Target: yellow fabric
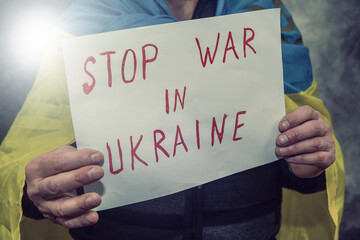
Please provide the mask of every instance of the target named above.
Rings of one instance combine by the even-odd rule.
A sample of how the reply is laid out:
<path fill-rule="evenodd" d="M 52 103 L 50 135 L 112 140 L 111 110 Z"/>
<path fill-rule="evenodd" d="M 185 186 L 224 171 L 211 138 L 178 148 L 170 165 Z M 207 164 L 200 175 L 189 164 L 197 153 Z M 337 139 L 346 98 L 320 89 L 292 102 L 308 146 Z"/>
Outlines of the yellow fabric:
<path fill-rule="evenodd" d="M 35 83 L 22 108 L 3 142 L 0 147 L 0 239 L 20 239 L 20 221 L 24 240 L 29 233 L 29 227 L 35 232 L 42 232 L 49 239 L 61 238 L 68 239 L 66 231 L 54 231 L 52 223 L 46 222 L 46 228 L 41 222 L 29 221 L 25 218 L 21 223 L 22 216 L 21 201 L 23 188 L 25 179 L 24 172 L 25 167 L 30 160 L 37 156 L 50 151 L 60 146 L 74 142 L 74 136 L 68 99 L 67 86 L 65 78 L 63 59 L 60 40 L 71 36 L 63 32 L 55 31 L 52 43 L 48 48 Z M 344 166 L 340 148 L 337 142 L 337 149 L 336 162 L 326 171 L 327 183 L 327 191 L 308 195 L 303 195 L 296 192 L 283 189 L 282 224 L 279 234 L 279 239 L 293 240 L 300 239 L 337 239 L 338 232 L 343 208 L 344 184 Z M 287 112 L 294 110 L 299 106 L 307 104 L 321 112 L 330 124 L 330 116 L 323 104 L 317 97 L 315 81 L 307 91 L 296 94 L 287 95 L 285 99 Z"/>
<path fill-rule="evenodd" d="M 23 217 L 21 221 L 21 226 L 20 230 L 21 234 L 21 240 L 72 240 L 72 237 L 68 234 L 68 230 L 60 225 L 54 224 L 49 220 L 45 219 L 39 220 L 35 220 L 23 216 Z"/>
<path fill-rule="evenodd" d="M 340 146 L 333 133 L 336 146 L 336 161 L 325 171 L 326 175 L 326 180 L 327 190 L 325 191 L 307 195 L 283 188 L 282 218 L 280 231 L 278 235 L 279 239 L 304 240 L 311 239 L 338 239 L 339 229 L 343 210 L 345 183 L 345 175 L 343 157 Z M 319 111 L 327 122 L 331 125 L 331 116 L 318 96 L 315 80 L 312 85 L 306 91 L 294 94 L 289 94 L 285 96 L 286 112 L 288 113 L 303 105 L 308 105 Z"/>
<path fill-rule="evenodd" d="M 7 135 L 1 144 L 0 149 L 0 240 L 20 239 L 20 222 L 22 215 L 21 200 L 25 177 L 24 173 L 25 167 L 29 161 L 37 156 L 50 151 L 62 145 L 74 142 L 74 136 L 69 106 L 67 88 L 65 78 L 63 58 L 59 39 L 69 36 L 66 33 L 54 32 L 53 40 L 49 45 L 40 68 L 39 73 L 33 87 Z M 48 228 L 39 230 L 51 232 L 52 228 Z"/>

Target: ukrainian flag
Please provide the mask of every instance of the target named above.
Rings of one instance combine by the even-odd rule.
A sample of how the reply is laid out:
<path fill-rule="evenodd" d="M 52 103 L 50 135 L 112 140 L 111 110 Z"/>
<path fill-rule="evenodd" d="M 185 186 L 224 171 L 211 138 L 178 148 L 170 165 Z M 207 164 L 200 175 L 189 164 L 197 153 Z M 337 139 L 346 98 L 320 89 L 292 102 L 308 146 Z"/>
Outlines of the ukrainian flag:
<path fill-rule="evenodd" d="M 35 221 L 22 216 L 21 201 L 25 179 L 25 167 L 30 160 L 42 154 L 53 150 L 63 145 L 69 145 L 75 141 L 69 105 L 63 58 L 61 47 L 61 40 L 69 37 L 171 22 L 177 21 L 171 14 L 164 0 L 78 0 L 63 13 L 61 30 L 56 30 L 46 52 L 33 87 L 7 135 L 0 147 L 0 239 L 20 239 L 20 230 L 24 239 L 71 239 L 64 228 L 56 226 L 47 220 Z M 326 191 L 306 195 L 283 188 L 282 221 L 278 239 L 338 239 L 339 228 L 342 215 L 344 198 L 344 169 L 343 158 L 339 144 L 336 140 L 336 162 L 326 170 Z M 281 14 L 282 46 L 286 111 L 288 113 L 303 105 L 308 105 L 319 111 L 327 122 L 331 125 L 331 117 L 323 103 L 318 97 L 316 83 L 313 79 L 308 48 L 303 45 L 300 32 L 295 25 L 290 14 L 280 0 L 217 0 L 216 16 L 272 8 L 281 8 Z M 42 227 L 38 232 L 34 229 Z"/>

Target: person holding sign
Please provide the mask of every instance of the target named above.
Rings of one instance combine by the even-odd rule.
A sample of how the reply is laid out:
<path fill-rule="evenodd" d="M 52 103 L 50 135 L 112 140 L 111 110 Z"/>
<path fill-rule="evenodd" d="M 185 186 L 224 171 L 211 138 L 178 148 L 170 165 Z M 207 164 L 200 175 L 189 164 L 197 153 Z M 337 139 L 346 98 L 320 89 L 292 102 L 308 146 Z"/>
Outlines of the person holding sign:
<path fill-rule="evenodd" d="M 27 179 L 22 203 L 24 215 L 35 218 L 46 218 L 69 229 L 73 238 L 78 239 L 293 239 L 301 237 L 312 239 L 321 239 L 323 235 L 336 240 L 342 212 L 342 196 L 344 188 L 344 178 L 341 150 L 331 130 L 329 113 L 316 95 L 316 84 L 312 78 L 308 49 L 302 43 L 301 36 L 285 7 L 277 0 L 247 1 L 221 0 L 177 1 L 173 0 L 121 1 L 110 0 L 102 1 L 81 0 L 74 3 L 63 15 L 64 29 L 72 34 L 83 35 L 149 25 L 244 12 L 269 8 L 281 8 L 282 48 L 284 71 L 285 100 L 287 113 L 279 122 L 279 135 L 274 141 L 274 151 L 280 160 L 242 172 L 181 192 L 135 204 L 98 212 L 91 210 L 101 204 L 101 196 L 95 192 L 77 195 L 75 190 L 103 178 L 104 171 L 100 166 L 104 160 L 104 153 L 91 149 L 77 149 L 69 145 L 74 144 L 74 139 L 63 68 L 57 66 L 63 64 L 63 58 L 56 45 L 49 53 L 50 61 L 44 61 L 36 83 L 14 125 L 1 147 L 1 151 L 10 153 L 1 160 L 15 159 L 12 168 L 1 168 L 0 175 L 4 185 L 9 184 L 9 188 L 2 187 L 9 195 L 10 205 L 1 199 L 1 204 L 12 209 L 10 213 L 19 225 L 0 229 L 0 238 L 18 238 L 21 214 L 15 206 L 20 206 L 21 190 L 16 191 Z M 44 104 L 43 112 L 29 116 L 33 103 Z M 22 128 L 22 119 L 27 119 L 35 126 L 32 132 Z M 14 144 L 14 139 L 21 135 L 24 139 Z M 12 178 L 17 185 L 10 183 Z"/>

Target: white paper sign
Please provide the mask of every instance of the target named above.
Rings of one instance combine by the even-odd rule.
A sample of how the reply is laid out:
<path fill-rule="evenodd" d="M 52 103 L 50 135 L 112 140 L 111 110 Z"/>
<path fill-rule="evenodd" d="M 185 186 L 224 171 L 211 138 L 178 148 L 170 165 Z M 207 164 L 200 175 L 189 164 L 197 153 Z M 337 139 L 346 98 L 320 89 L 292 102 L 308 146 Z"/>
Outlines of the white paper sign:
<path fill-rule="evenodd" d="M 79 148 L 93 148 L 102 151 L 105 156 L 104 170 L 106 174 L 101 181 L 85 187 L 85 192 L 96 191 L 102 195 L 102 203 L 97 211 L 138 202 L 173 193 L 276 160 L 274 153 L 278 122 L 284 114 L 283 76 L 282 67 L 280 27 L 280 9 L 267 10 L 125 30 L 81 37 L 65 40 L 63 44 L 71 108 L 77 144 Z"/>

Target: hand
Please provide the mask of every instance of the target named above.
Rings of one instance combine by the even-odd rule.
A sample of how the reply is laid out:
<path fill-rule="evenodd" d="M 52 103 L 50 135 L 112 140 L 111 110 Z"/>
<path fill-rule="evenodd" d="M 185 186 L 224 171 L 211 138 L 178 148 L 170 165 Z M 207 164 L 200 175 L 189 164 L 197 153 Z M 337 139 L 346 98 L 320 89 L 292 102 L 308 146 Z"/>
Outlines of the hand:
<path fill-rule="evenodd" d="M 43 215 L 45 217 L 56 223 L 60 224 L 68 228 L 75 228 L 87 226 L 94 224 L 98 221 L 98 215 L 95 211 L 91 211 L 91 209 L 100 205 L 101 201 L 100 195 L 96 193 L 87 193 L 80 196 L 76 196 L 75 189 L 96 181 L 102 178 L 104 174 L 103 169 L 96 165 L 103 162 L 104 158 L 103 154 L 95 150 L 87 149 L 78 150 L 69 146 L 63 146 L 53 151 L 45 154 L 31 160 L 25 169 L 28 196 L 38 208 Z"/>
<path fill-rule="evenodd" d="M 276 140 L 276 146 L 275 153 L 280 158 L 284 158 L 288 163 L 292 171 L 297 177 L 304 178 L 309 178 L 318 176 L 335 161 L 335 144 L 332 135 L 332 131 L 330 125 L 325 122 L 321 114 L 308 106 L 302 106 L 291 113 L 286 115 L 279 123 L 278 127 L 281 133 Z"/>

